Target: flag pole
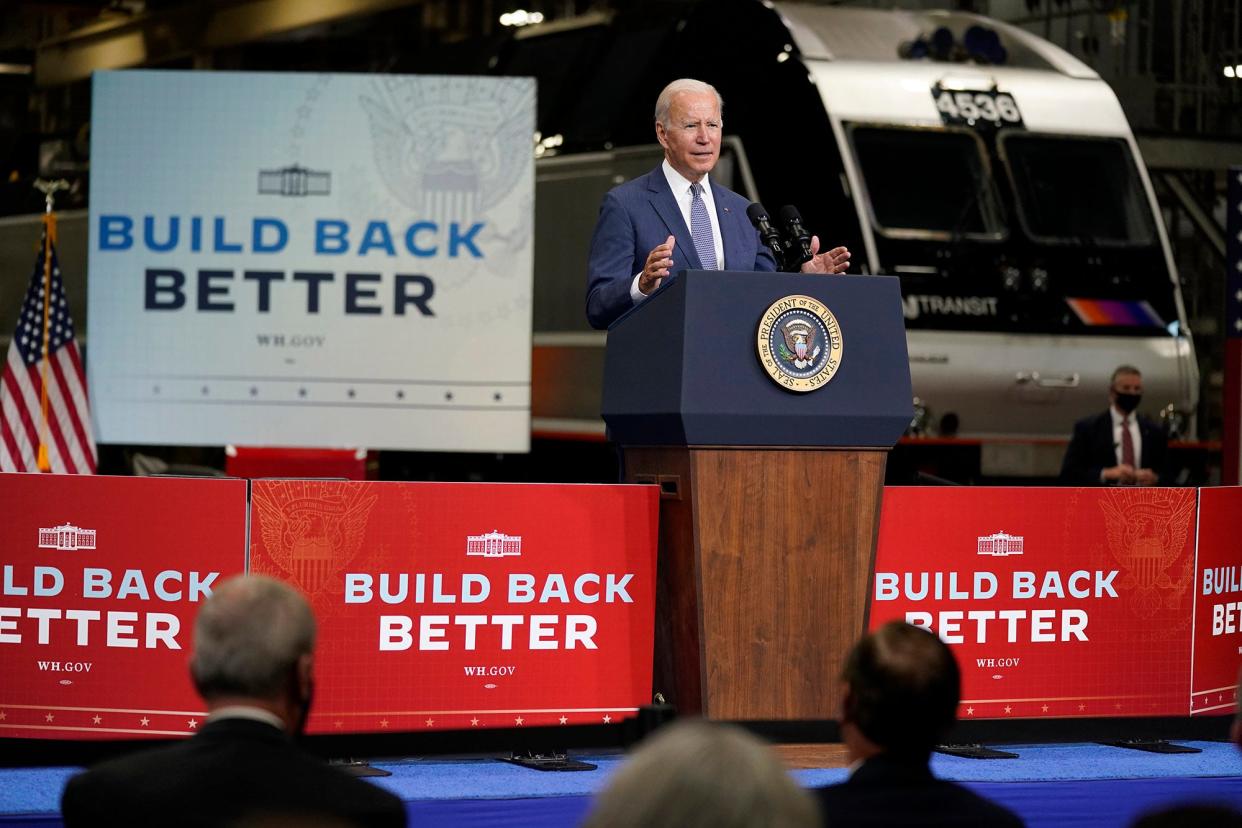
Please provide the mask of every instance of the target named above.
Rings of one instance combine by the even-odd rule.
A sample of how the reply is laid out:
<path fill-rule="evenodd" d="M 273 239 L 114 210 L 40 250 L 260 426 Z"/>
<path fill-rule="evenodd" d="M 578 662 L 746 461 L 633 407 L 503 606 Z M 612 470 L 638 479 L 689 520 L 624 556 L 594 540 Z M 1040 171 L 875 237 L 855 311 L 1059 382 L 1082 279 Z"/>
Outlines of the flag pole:
<path fill-rule="evenodd" d="M 39 179 L 33 185 L 45 195 L 44 232 L 43 314 L 40 405 L 39 444 L 37 452 L 37 464 L 40 471 L 45 473 L 51 470 L 49 455 L 48 385 L 50 332 L 50 309 L 52 266 L 52 250 L 56 240 L 56 217 L 53 211 L 55 192 L 70 187 L 66 180 L 47 181 Z"/>

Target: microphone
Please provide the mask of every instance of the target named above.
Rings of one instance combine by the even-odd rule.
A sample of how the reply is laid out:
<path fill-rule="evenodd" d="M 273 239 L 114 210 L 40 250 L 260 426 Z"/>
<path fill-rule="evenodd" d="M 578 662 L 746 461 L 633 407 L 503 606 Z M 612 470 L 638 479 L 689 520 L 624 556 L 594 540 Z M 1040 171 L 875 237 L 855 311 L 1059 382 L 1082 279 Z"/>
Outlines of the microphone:
<path fill-rule="evenodd" d="M 779 214 L 780 221 L 785 231 L 785 245 L 789 252 L 789 259 L 788 264 L 790 270 L 798 270 L 803 263 L 810 261 L 813 257 L 810 246 L 810 237 L 803 225 L 799 211 L 792 205 L 786 205 L 780 209 Z"/>
<path fill-rule="evenodd" d="M 785 270 L 785 260 L 786 252 L 780 234 L 772 224 L 765 208 L 758 201 L 749 205 L 746 211 L 748 217 L 759 233 L 761 239 L 771 250 L 775 258 L 778 269 Z"/>

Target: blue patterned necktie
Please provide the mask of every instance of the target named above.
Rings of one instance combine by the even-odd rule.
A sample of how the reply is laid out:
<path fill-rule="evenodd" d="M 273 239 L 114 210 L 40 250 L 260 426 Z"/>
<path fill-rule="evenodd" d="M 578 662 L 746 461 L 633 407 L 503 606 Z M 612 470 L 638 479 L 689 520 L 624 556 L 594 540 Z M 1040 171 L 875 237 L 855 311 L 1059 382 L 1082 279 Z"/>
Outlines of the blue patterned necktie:
<path fill-rule="evenodd" d="M 702 184 L 697 182 L 691 185 L 692 198 L 691 209 L 691 234 L 703 270 L 714 270 L 718 267 L 716 258 L 711 224 L 705 204 L 701 196 L 702 190 Z"/>

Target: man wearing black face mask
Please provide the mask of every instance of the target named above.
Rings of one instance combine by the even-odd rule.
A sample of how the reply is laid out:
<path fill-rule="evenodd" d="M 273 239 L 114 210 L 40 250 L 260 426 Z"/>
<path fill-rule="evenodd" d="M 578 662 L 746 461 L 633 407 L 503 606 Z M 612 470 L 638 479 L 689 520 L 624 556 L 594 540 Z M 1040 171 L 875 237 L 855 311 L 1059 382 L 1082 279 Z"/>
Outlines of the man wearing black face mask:
<path fill-rule="evenodd" d="M 209 715 L 195 736 L 171 747 L 160 748 L 110 761 L 70 780 L 61 800 L 65 825 L 118 826 L 225 826 L 247 823 L 404 826 L 407 818 L 399 797 L 346 774 L 301 751 L 293 741 L 305 725 L 313 688 L 314 619 L 307 601 L 289 585 L 264 576 L 240 576 L 223 581 L 203 605 L 196 621 L 190 669 L 196 688 L 207 704 Z"/>
<path fill-rule="evenodd" d="M 1061 474 L 1061 482 L 1078 485 L 1104 485 L 1149 486 L 1161 484 L 1166 461 L 1167 441 L 1163 432 L 1155 423 L 1136 413 L 1143 392 L 1142 375 L 1136 367 L 1124 365 L 1114 370 L 1109 391 L 1110 407 L 1106 412 L 1078 421 L 1064 459 Z"/>

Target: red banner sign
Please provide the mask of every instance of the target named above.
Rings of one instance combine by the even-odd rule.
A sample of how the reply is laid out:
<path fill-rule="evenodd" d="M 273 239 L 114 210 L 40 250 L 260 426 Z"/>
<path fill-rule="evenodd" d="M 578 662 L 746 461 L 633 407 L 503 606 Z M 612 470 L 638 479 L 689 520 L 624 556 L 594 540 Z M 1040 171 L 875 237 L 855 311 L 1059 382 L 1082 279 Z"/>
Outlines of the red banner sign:
<path fill-rule="evenodd" d="M 1239 536 L 1238 516 L 1242 514 L 1242 487 L 1200 489 L 1199 524 L 1197 551 L 1198 563 L 1195 581 L 1194 642 L 1190 713 L 1195 714 L 1222 714 L 1236 709 L 1238 688 L 1237 671 L 1242 657 L 1242 540 Z"/>
<path fill-rule="evenodd" d="M 654 487 L 559 485 L 365 483 L 308 481 L 257 481 L 253 482 L 250 570 L 286 579 L 308 594 L 319 622 L 316 699 L 307 731 L 328 733 L 605 723 L 629 716 L 650 699 L 657 531 L 657 496 Z"/>
<path fill-rule="evenodd" d="M 244 570 L 248 536 L 250 569 L 290 581 L 308 594 L 318 619 L 317 694 L 310 732 L 329 733 L 604 723 L 630 716 L 650 696 L 658 500 L 654 487 L 257 481 L 248 507 L 245 481 L 5 474 L 0 484 L 7 519 L 0 526 L 0 735 L 31 738 L 111 739 L 190 734 L 202 720 L 204 705 L 191 688 L 186 663 L 194 615 L 215 582 Z M 1242 650 L 1242 546 L 1232 528 L 1242 510 L 1242 489 L 893 488 L 885 492 L 871 608 L 871 626 L 900 617 L 934 630 L 952 645 L 963 667 L 962 718 L 1143 716 L 1224 713 L 1236 705 L 1238 655 Z"/>
<path fill-rule="evenodd" d="M 7 516 L 0 524 L 0 549 L 4 549 L 0 588 L 0 734 L 24 738 L 125 739 L 191 734 L 204 717 L 204 706 L 189 681 L 187 666 L 194 616 L 215 582 L 244 569 L 246 482 L 241 480 L 120 478 L 68 475 L 0 474 L 0 500 Z"/>
<path fill-rule="evenodd" d="M 900 618 L 935 631 L 953 647 L 963 671 L 961 718 L 1154 716 L 1187 714 L 1193 597 L 1196 490 L 1120 488 L 886 488 L 871 606 L 871 627 Z"/>

